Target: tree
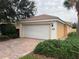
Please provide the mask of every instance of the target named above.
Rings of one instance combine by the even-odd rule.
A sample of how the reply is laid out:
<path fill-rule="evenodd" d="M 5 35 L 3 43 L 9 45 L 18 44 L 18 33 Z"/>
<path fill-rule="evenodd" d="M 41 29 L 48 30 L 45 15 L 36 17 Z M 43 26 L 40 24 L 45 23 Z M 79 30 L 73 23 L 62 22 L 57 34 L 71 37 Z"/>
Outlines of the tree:
<path fill-rule="evenodd" d="M 77 10 L 78 14 L 77 13 L 78 19 L 77 30 L 78 36 L 79 34 L 79 0 L 66 0 L 64 3 L 65 7 L 67 7 L 69 9 L 74 6 L 75 6 L 76 10 Z"/>
<path fill-rule="evenodd" d="M 12 24 L 2 24 L 0 25 L 1 29 L 0 29 L 2 33 L 2 35 L 3 35 L 7 36 L 12 39 L 13 38 L 17 38 L 17 33 L 16 35 L 17 31 L 16 33 L 16 27 Z"/>
<path fill-rule="evenodd" d="M 2 35 L 4 35 L 8 36 L 12 38 L 12 37 L 16 36 L 16 27 L 12 24 L 14 23 L 21 20 L 22 19 L 24 19 L 28 17 L 28 18 L 35 15 L 34 11 L 35 13 L 35 3 L 33 1 L 25 0 L 0 0 L 0 24 L 3 24 L 1 25 L 0 26 L 0 30 Z"/>
<path fill-rule="evenodd" d="M 72 26 L 73 29 L 76 29 L 76 23 L 73 23 Z"/>
<path fill-rule="evenodd" d="M 24 18 L 28 17 L 34 16 L 35 7 L 35 3 L 33 1 L 25 0 L 0 0 L 0 22 L 3 23 L 12 23 L 17 21 L 21 19 L 26 19 Z"/>

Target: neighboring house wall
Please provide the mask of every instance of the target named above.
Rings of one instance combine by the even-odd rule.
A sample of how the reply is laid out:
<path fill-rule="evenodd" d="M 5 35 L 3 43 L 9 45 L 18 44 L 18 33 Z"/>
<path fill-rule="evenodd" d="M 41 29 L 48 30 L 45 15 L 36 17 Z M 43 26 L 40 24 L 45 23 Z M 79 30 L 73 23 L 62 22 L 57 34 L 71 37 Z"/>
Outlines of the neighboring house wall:
<path fill-rule="evenodd" d="M 76 32 L 77 29 L 72 29 L 72 32 Z"/>

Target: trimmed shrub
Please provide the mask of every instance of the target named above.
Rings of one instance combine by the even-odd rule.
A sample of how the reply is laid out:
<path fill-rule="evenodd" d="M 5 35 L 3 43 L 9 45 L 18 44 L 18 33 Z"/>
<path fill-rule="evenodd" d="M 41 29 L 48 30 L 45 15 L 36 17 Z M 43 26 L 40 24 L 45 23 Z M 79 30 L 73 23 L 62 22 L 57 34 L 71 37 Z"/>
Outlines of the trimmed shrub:
<path fill-rule="evenodd" d="M 76 33 L 77 32 L 72 32 L 68 34 L 68 37 L 77 36 Z"/>
<path fill-rule="evenodd" d="M 48 57 L 54 57 L 58 59 L 79 59 L 79 40 L 77 39 L 79 39 L 76 34 L 77 33 L 72 33 L 68 35 L 70 36 L 67 38 L 68 39 L 61 41 L 63 40 L 47 40 L 38 44 L 34 51 L 35 54 L 39 54 L 44 55 Z"/>
<path fill-rule="evenodd" d="M 35 54 L 41 54 L 46 56 L 50 56 L 51 58 L 51 56 L 55 57 L 55 54 L 59 52 L 54 51 L 57 50 L 59 50 L 59 49 L 61 46 L 61 42 L 57 40 L 48 40 L 40 43 L 39 43 L 34 51 Z M 58 49 L 56 49 L 56 48 L 57 48 Z M 52 52 L 53 52 L 53 53 L 52 54 Z"/>
<path fill-rule="evenodd" d="M 16 33 L 16 27 L 12 24 L 1 24 L 0 28 L 1 26 L 1 31 L 2 35 L 5 35 L 9 37 L 10 38 L 16 38 L 17 34 Z"/>

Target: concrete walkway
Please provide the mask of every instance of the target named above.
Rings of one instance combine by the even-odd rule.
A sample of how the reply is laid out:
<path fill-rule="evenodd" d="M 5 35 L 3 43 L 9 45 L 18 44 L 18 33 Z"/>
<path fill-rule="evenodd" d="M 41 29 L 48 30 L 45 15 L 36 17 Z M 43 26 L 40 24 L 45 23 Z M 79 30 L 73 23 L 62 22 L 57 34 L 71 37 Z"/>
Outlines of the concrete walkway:
<path fill-rule="evenodd" d="M 19 38 L 21 39 L 16 39 L 3 42 L 0 42 L 0 59 L 17 59 L 23 55 L 27 54 L 34 50 L 34 49 L 36 46 L 40 41 L 40 40 L 31 39 L 25 38 Z"/>

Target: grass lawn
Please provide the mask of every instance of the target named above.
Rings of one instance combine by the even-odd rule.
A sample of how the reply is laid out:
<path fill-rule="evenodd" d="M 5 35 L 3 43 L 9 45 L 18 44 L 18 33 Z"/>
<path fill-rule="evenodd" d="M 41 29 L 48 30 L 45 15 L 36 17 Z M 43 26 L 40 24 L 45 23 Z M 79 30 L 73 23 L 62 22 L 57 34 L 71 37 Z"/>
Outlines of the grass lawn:
<path fill-rule="evenodd" d="M 51 57 L 46 57 L 41 55 L 37 55 L 32 53 L 31 54 L 24 56 L 18 59 L 55 59 Z"/>

